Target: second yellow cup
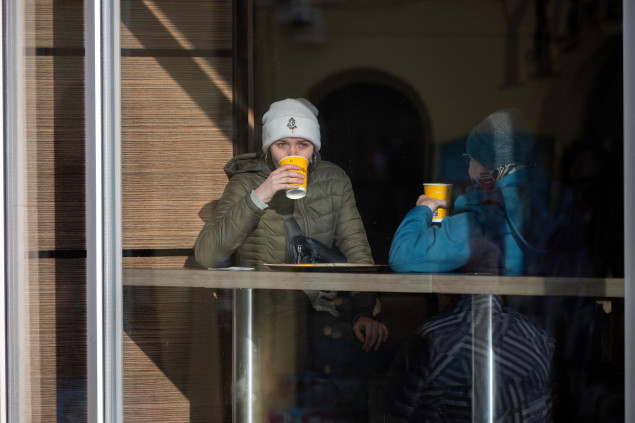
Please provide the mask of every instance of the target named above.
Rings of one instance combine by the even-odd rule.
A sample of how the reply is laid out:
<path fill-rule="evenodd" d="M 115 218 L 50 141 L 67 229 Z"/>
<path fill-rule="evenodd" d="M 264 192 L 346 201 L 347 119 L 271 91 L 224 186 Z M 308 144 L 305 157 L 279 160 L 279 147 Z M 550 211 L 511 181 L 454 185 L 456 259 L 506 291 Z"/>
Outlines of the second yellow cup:
<path fill-rule="evenodd" d="M 308 161 L 305 157 L 299 156 L 289 156 L 284 158 L 279 161 L 279 166 L 282 166 L 286 164 L 292 164 L 301 168 L 294 171 L 301 173 L 305 176 L 304 183 L 300 185 L 301 184 L 293 184 L 298 186 L 298 188 L 286 191 L 286 196 L 291 199 L 299 199 L 305 197 L 307 188 L 307 175 Z"/>
<path fill-rule="evenodd" d="M 438 183 L 424 183 L 424 194 L 429 197 L 444 200 L 449 204 L 451 198 L 452 188 L 452 184 Z M 447 216 L 447 209 L 443 208 L 439 208 L 434 212 L 432 222 L 441 222 L 443 218 Z"/>

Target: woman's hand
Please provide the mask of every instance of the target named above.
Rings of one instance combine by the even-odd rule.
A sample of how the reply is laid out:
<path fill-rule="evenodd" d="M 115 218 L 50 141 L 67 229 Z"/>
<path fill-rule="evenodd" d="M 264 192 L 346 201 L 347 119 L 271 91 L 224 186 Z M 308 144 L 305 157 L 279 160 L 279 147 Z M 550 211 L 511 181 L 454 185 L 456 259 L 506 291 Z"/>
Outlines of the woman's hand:
<path fill-rule="evenodd" d="M 425 195 L 421 195 L 416 202 L 416 206 L 427 206 L 433 213 L 439 208 L 447 208 L 447 201 L 429 197 Z"/>
<path fill-rule="evenodd" d="M 362 316 L 354 323 L 354 332 L 359 341 L 363 343 L 362 348 L 366 353 L 372 349 L 376 351 L 380 348 L 381 344 L 387 340 L 389 333 L 388 329 L 384 324 L 366 316 Z"/>
<path fill-rule="evenodd" d="M 280 167 L 273 171 L 268 177 L 254 192 L 264 203 L 269 203 L 277 192 L 281 190 L 288 190 L 296 188 L 296 185 L 290 185 L 293 184 L 302 184 L 305 177 L 303 174 L 293 171 L 301 168 L 293 164 L 288 164 Z"/>

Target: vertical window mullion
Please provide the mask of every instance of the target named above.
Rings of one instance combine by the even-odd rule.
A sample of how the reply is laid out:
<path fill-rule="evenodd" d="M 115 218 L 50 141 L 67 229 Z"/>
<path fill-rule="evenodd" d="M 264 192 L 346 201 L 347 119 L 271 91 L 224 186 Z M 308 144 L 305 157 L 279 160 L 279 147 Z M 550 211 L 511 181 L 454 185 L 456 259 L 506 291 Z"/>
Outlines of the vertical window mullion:
<path fill-rule="evenodd" d="M 0 260 L 0 289 L 0 423 L 7 423 L 7 394 L 8 388 L 6 350 L 7 346 L 6 317 L 5 299 L 6 287 L 5 270 L 6 266 L 5 245 L 5 198 L 4 171 L 5 173 L 4 150 L 5 146 L 4 129 L 4 104 L 5 100 L 4 91 L 4 41 L 0 45 L 0 76 L 2 83 L 0 86 L 0 128 L 2 128 L 0 135 L 0 205 L 0 239 L 2 239 L 2 243 L 0 243 L 0 254 L 2 258 Z M 2 40 L 6 39 L 4 31 L 4 7 L 0 7 L 0 34 L 2 34 Z"/>
<path fill-rule="evenodd" d="M 635 210 L 635 166 L 635 121 L 633 117 L 635 113 L 635 84 L 633 80 L 635 73 L 635 24 L 635 2 L 626 0 L 623 3 L 623 53 L 624 117 L 624 221 L 625 287 L 625 367 L 626 371 L 625 376 L 625 422 L 635 421 L 635 403 L 627 399 L 635 397 L 635 364 L 633 358 L 635 354 L 635 264 L 632 259 L 635 253 L 635 223 L 633 219 L 633 210 Z"/>
<path fill-rule="evenodd" d="M 123 421 L 122 401 L 121 260 L 120 169 L 119 161 L 120 141 L 119 37 L 118 0 L 92 0 L 85 2 L 85 41 L 86 139 L 86 185 L 87 297 L 88 370 L 88 420 L 92 422 Z"/>
<path fill-rule="evenodd" d="M 102 184 L 102 145 L 101 118 L 102 114 L 101 91 L 101 8 L 98 0 L 86 0 L 85 5 L 85 75 L 86 119 L 85 123 L 86 137 L 86 230 L 87 266 L 87 336 L 88 348 L 87 367 L 88 421 L 99 423 L 104 422 L 104 329 L 103 294 L 104 290 L 103 267 L 103 244 L 102 240 L 103 230 Z"/>
<path fill-rule="evenodd" d="M 123 329 L 122 229 L 121 176 L 121 106 L 120 57 L 120 0 L 106 0 L 102 6 L 103 14 L 102 18 L 105 37 L 102 41 L 103 47 L 103 103 L 104 165 L 104 196 L 103 200 L 104 212 L 104 276 L 108 284 L 104 297 L 108 318 L 106 322 L 106 344 L 110 358 L 105 364 L 107 390 L 105 394 L 107 399 L 106 422 L 123 422 Z"/>
<path fill-rule="evenodd" d="M 24 154 L 24 28 L 24 2 L 19 0 L 3 3 L 2 9 L 3 17 L 3 135 L 4 211 L 4 284 L 6 327 L 6 368 L 6 417 L 7 421 L 26 421 L 26 399 L 25 356 L 26 352 L 25 327 L 25 301 L 23 285 L 25 279 L 25 249 L 23 236 L 25 207 L 23 183 L 25 179 Z"/>

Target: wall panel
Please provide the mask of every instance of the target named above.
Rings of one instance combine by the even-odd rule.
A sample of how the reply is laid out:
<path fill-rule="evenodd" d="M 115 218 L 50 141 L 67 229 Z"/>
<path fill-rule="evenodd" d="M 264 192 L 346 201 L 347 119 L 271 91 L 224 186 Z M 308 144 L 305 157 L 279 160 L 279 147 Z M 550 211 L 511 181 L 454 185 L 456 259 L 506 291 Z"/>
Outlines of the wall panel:
<path fill-rule="evenodd" d="M 121 51 L 123 266 L 151 268 L 196 266 L 192 257 L 192 248 L 199 233 L 228 181 L 222 168 L 235 152 L 233 90 L 232 1 L 187 0 L 178 2 L 163 0 L 150 1 L 122 0 Z M 165 422 L 231 422 L 231 295 L 210 289 L 125 287 L 124 292 L 124 412 L 126 422 L 160 421 Z"/>
<path fill-rule="evenodd" d="M 25 350 L 21 352 L 24 363 L 23 400 L 25 421 L 86 421 L 86 344 L 85 191 L 85 128 L 84 103 L 83 1 L 74 0 L 23 0 L 24 34 L 14 34 L 24 40 L 23 87 L 23 163 L 22 195 L 25 202 L 16 208 L 24 210 L 23 220 L 24 260 L 24 271 L 20 283 L 25 300 L 22 319 L 24 328 Z"/>
<path fill-rule="evenodd" d="M 220 196 L 227 180 L 221 168 L 234 153 L 232 91 L 231 2 L 188 1 L 175 4 L 166 1 L 146 2 L 123 1 L 122 6 L 122 179 L 123 213 L 123 247 L 128 257 L 136 257 L 136 250 L 161 250 L 138 261 L 126 259 L 125 266 L 182 266 L 191 262 L 187 256 L 214 203 Z M 184 257 L 159 258 L 168 250 L 183 252 Z M 148 257 L 157 257 L 156 263 Z"/>

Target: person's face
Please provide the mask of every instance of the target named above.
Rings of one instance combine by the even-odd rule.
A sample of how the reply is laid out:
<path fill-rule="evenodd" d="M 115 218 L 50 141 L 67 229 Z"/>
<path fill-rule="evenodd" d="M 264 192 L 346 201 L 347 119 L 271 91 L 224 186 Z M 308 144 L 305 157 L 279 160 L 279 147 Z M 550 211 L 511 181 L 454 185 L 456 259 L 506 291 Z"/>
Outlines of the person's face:
<path fill-rule="evenodd" d="M 314 151 L 314 146 L 311 142 L 301 138 L 284 138 L 274 142 L 271 146 L 270 149 L 273 161 L 276 167 L 277 167 L 280 160 L 289 156 L 300 156 L 305 157 L 309 162 Z"/>
<path fill-rule="evenodd" d="M 487 172 L 488 170 L 485 166 L 471 157 L 470 156 L 468 171 L 469 176 L 472 180 L 476 178 L 484 172 Z"/>

